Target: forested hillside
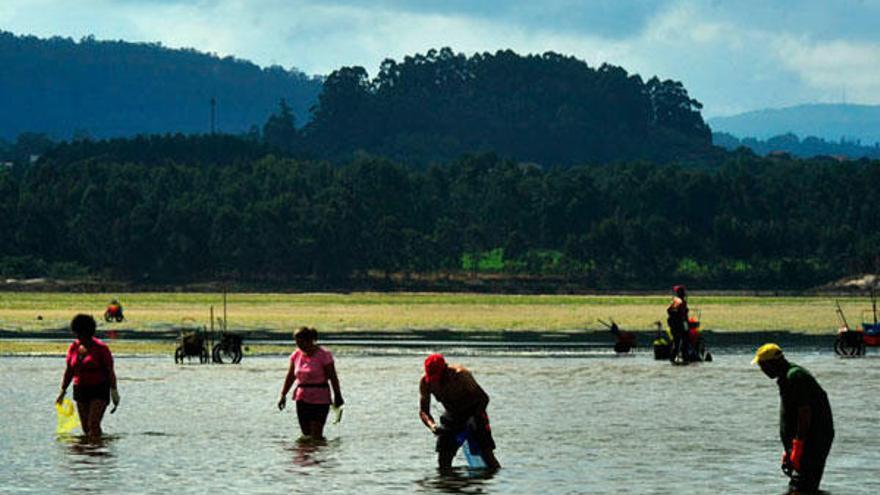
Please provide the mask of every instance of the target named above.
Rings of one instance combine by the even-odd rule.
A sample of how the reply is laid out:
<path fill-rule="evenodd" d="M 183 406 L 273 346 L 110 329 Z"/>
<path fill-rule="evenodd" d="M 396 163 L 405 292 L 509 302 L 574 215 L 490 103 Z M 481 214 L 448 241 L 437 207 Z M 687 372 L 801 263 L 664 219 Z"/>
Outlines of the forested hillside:
<path fill-rule="evenodd" d="M 877 270 L 880 239 L 880 206 L 869 199 L 880 182 L 880 161 L 763 159 L 746 152 L 732 153 L 713 169 L 639 163 L 547 169 L 506 160 L 490 154 L 463 157 L 443 165 L 417 169 L 378 158 L 361 158 L 339 165 L 267 155 L 261 144 L 230 136 L 168 136 L 110 143 L 80 142 L 57 147 L 36 164 L 0 169 L 0 273 L 4 276 L 68 276 L 89 273 L 121 281 L 188 281 L 225 279 L 278 283 L 305 278 L 336 281 L 339 287 L 367 273 L 460 273 L 493 272 L 566 278 L 582 287 L 651 288 L 683 280 L 703 287 L 798 288 L 814 286 L 848 273 Z"/>
<path fill-rule="evenodd" d="M 709 124 L 714 132 L 723 132 L 743 138 L 752 138 L 763 140 L 782 135 L 793 134 L 804 137 L 811 136 L 833 142 L 844 140 L 850 142 L 858 142 L 866 146 L 873 146 L 880 142 L 880 105 L 838 104 L 807 104 L 784 108 L 763 109 L 725 117 L 716 117 L 709 120 Z"/>
<path fill-rule="evenodd" d="M 360 150 L 408 163 L 446 161 L 467 152 L 491 151 L 507 158 L 549 166 L 600 163 L 637 159 L 661 161 L 696 159 L 712 152 L 710 131 L 700 115 L 701 103 L 690 97 L 680 82 L 652 78 L 647 81 L 608 63 L 594 69 L 578 59 L 553 53 L 523 56 L 508 50 L 467 56 L 446 48 L 398 60 L 386 60 L 372 80 L 363 67 L 346 67 L 329 74 L 310 122 L 302 132 L 302 145 L 311 155 L 346 160 Z"/>
<path fill-rule="evenodd" d="M 303 122 L 321 87 L 321 81 L 294 70 L 289 71 L 278 67 L 261 68 L 249 62 L 228 57 L 222 58 L 192 50 L 167 49 L 157 44 L 131 43 L 120 41 L 98 41 L 88 37 L 78 42 L 67 38 L 40 39 L 30 36 L 17 36 L 0 30 L 0 137 L 10 141 L 23 132 L 45 133 L 55 139 L 116 137 L 147 133 L 205 133 L 211 130 L 211 98 L 216 102 L 216 131 L 240 134 L 263 124 L 284 97 Z"/>
<path fill-rule="evenodd" d="M 825 156 L 854 159 L 863 158 L 880 159 L 880 143 L 865 147 L 861 142 L 842 139 L 835 141 L 829 141 L 812 136 L 801 139 L 796 135 L 791 133 L 775 136 L 765 140 L 750 138 L 744 138 L 740 139 L 735 136 L 723 133 L 713 133 L 713 144 L 729 150 L 734 150 L 740 147 L 745 147 L 761 155 L 784 152 L 799 157 L 805 158 L 819 156 Z"/>

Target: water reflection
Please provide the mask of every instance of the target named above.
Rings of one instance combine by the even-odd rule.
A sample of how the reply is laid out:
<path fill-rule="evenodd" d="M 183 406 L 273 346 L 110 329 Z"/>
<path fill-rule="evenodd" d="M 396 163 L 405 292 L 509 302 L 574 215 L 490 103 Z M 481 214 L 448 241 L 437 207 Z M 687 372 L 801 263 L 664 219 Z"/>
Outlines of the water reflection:
<path fill-rule="evenodd" d="M 425 493 L 474 494 L 489 493 L 489 489 L 492 485 L 491 481 L 500 470 L 494 469 L 476 469 L 465 467 L 456 467 L 443 470 L 438 469 L 435 475 L 420 480 L 416 482 L 420 488 L 419 493 Z"/>
<path fill-rule="evenodd" d="M 117 435 L 106 435 L 96 438 L 86 435 L 78 435 L 65 434 L 57 436 L 58 442 L 62 445 L 66 447 L 67 453 L 73 455 L 72 459 L 79 463 L 92 464 L 91 460 L 103 458 L 112 458 L 114 455 L 112 447 L 118 437 Z"/>
<path fill-rule="evenodd" d="M 319 466 L 332 460 L 329 456 L 330 452 L 334 450 L 338 450 L 341 443 L 341 438 L 336 438 L 329 441 L 325 438 L 316 439 L 311 437 L 302 436 L 292 443 L 285 446 L 285 450 L 292 454 L 293 465 L 296 467 L 303 467 L 307 468 Z"/>

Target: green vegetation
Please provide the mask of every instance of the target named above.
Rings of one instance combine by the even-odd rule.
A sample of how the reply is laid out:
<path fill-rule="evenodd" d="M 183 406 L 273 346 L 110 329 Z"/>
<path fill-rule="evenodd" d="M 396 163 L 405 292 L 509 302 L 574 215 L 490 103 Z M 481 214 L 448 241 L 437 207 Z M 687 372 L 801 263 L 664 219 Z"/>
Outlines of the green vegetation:
<path fill-rule="evenodd" d="M 228 317 L 230 329 L 242 331 L 257 330 L 286 333 L 302 325 L 314 326 L 323 332 L 339 333 L 362 332 L 380 333 L 446 329 L 464 332 L 489 331 L 535 331 L 564 332 L 603 328 L 597 320 L 612 317 L 625 328 L 633 330 L 651 330 L 655 321 L 665 319 L 665 308 L 669 301 L 668 296 L 583 296 L 378 293 L 328 294 L 236 294 L 228 294 Z M 209 325 L 210 306 L 214 306 L 214 317 L 222 317 L 222 297 L 216 294 L 176 293 L 84 294 L 73 293 L 0 293 L 0 329 L 36 332 L 63 329 L 75 313 L 84 312 L 99 317 L 108 301 L 115 296 L 125 305 L 126 322 L 100 325 L 102 331 L 129 329 L 137 331 L 159 330 Z M 691 307 L 701 315 L 705 328 L 718 331 L 790 331 L 810 333 L 831 333 L 838 327 L 832 299 L 820 297 L 701 296 L 697 293 L 691 297 Z M 852 325 L 857 324 L 864 310 L 871 307 L 867 298 L 845 298 L 841 303 Z"/>
<path fill-rule="evenodd" d="M 156 43 L 137 43 L 97 40 L 90 36 L 79 40 L 57 37 L 42 39 L 32 36 L 18 36 L 0 30 L 0 66 L 4 69 L 0 82 L 0 138 L 11 139 L 31 131 L 74 140 L 128 136 L 144 133 L 206 133 L 211 131 L 211 102 L 216 104 L 214 125 L 217 131 L 228 133 L 259 133 L 258 125 L 265 121 L 281 99 L 285 99 L 300 116 L 305 117 L 321 89 L 321 78 L 308 76 L 294 69 L 288 70 L 278 66 L 262 68 L 248 61 L 200 52 L 193 49 L 171 49 Z M 31 153 L 41 153 L 41 149 L 19 138 L 13 158 L 28 160 Z M 3 146 L 0 141 L 0 161 L 4 160 Z"/>
<path fill-rule="evenodd" d="M 650 165 L 645 163 L 543 169 L 484 155 L 465 157 L 446 165 L 419 169 L 367 157 L 339 166 L 260 154 L 263 146 L 229 137 L 153 138 L 97 143 L 81 142 L 61 146 L 48 153 L 39 164 L 0 172 L 0 276 L 79 278 L 85 272 L 100 278 L 146 284 L 228 280 L 279 288 L 343 289 L 374 286 L 356 283 L 375 274 L 432 277 L 440 284 L 451 276 L 499 274 L 542 283 L 540 291 L 598 289 L 654 289 L 682 282 L 699 288 L 798 289 L 814 287 L 850 274 L 876 272 L 880 255 L 880 204 L 869 201 L 880 183 L 880 161 L 839 162 L 828 159 L 801 161 L 733 154 L 713 169 Z"/>
<path fill-rule="evenodd" d="M 612 65 L 590 68 L 585 62 L 553 53 L 523 56 L 508 50 L 467 56 L 445 49 L 394 61 L 386 59 L 373 79 L 360 67 L 341 68 L 327 78 L 310 121 L 298 129 L 295 106 L 282 99 L 277 112 L 249 135 L 166 135 L 97 141 L 82 138 L 47 149 L 40 136 L 26 135 L 8 149 L 17 163 L 0 169 L 0 278 L 44 277 L 129 282 L 134 289 L 219 281 L 267 290 L 500 290 L 493 280 L 505 281 L 501 289 L 513 292 L 583 292 L 591 289 L 654 290 L 682 282 L 700 289 L 807 289 L 851 274 L 880 272 L 880 203 L 870 201 L 880 186 L 880 161 L 797 160 L 786 157 L 760 158 L 745 150 L 730 152 L 711 147 L 709 131 L 699 112 L 701 106 L 679 82 L 640 78 Z M 97 45 L 114 53 L 127 47 L 85 40 L 76 51 Z M 0 34 L 0 41 L 26 45 L 34 41 Z M 43 154 L 39 162 L 29 163 L 33 150 Z"/>
<path fill-rule="evenodd" d="M 405 57 L 402 61 L 386 59 L 372 80 L 363 67 L 341 67 L 327 77 L 310 121 L 301 131 L 301 150 L 311 156 L 348 160 L 356 154 L 366 152 L 413 165 L 454 159 L 463 153 L 488 150 L 516 160 L 549 166 L 645 159 L 663 162 L 712 153 L 710 131 L 700 115 L 701 103 L 690 97 L 681 82 L 651 78 L 647 80 L 608 63 L 594 69 L 578 59 L 551 52 L 522 56 L 508 49 L 467 57 L 448 48 Z M 292 144 L 291 138 L 273 144 Z"/>
<path fill-rule="evenodd" d="M 738 138 L 728 133 L 719 132 L 713 134 L 713 143 L 729 150 L 735 150 L 740 147 L 745 147 L 761 155 L 785 153 L 789 153 L 793 156 L 802 157 L 825 156 L 880 159 L 880 142 L 869 145 L 864 145 L 858 140 L 849 141 L 843 138 L 838 141 L 830 141 L 812 136 L 805 137 L 802 141 L 797 135 L 790 133 L 779 135 L 762 140 L 751 137 Z"/>

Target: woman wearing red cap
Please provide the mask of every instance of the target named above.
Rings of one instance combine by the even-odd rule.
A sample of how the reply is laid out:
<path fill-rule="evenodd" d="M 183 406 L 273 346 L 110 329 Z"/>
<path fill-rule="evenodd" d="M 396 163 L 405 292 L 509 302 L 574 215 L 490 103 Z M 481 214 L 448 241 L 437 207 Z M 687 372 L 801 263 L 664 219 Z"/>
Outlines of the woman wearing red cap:
<path fill-rule="evenodd" d="M 432 354 L 424 361 L 425 373 L 420 380 L 419 388 L 420 396 L 420 420 L 437 436 L 436 449 L 438 453 L 438 464 L 441 469 L 447 469 L 451 467 L 452 460 L 462 443 L 463 433 L 467 433 L 479 448 L 479 452 L 488 467 L 496 470 L 500 465 L 494 455 L 495 444 L 492 436 L 486 409 L 490 399 L 467 369 L 459 365 L 448 365 L 441 354 Z M 446 408 L 439 424 L 435 421 L 430 412 L 431 394 Z"/>
<path fill-rule="evenodd" d="M 330 390 L 332 385 L 333 395 L 332 403 L 338 408 L 344 404 L 332 354 L 316 344 L 317 330 L 303 326 L 294 333 L 297 348 L 290 358 L 290 365 L 281 392 L 281 396 L 278 402 L 278 409 L 283 410 L 286 405 L 286 396 L 292 385 L 296 381 L 293 397 L 296 403 L 297 416 L 303 435 L 314 439 L 323 439 L 323 429 L 328 415 L 331 402 Z"/>

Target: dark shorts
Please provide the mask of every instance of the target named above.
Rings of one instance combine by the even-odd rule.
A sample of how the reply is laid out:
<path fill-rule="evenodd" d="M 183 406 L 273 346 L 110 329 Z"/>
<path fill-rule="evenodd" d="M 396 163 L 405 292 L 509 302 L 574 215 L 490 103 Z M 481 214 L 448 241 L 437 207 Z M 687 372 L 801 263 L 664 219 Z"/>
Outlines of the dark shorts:
<path fill-rule="evenodd" d="M 325 423 L 330 409 L 330 404 L 312 404 L 301 401 L 296 401 L 296 406 L 297 416 L 300 424 L 304 430 L 307 423 L 316 421 L 321 423 Z"/>
<path fill-rule="evenodd" d="M 73 385 L 73 399 L 77 402 L 88 402 L 94 400 L 102 400 L 109 403 L 110 399 L 110 383 L 102 383 L 104 384 L 92 385 Z"/>
<path fill-rule="evenodd" d="M 495 450 L 496 446 L 492 435 L 488 416 L 484 410 L 464 420 L 452 418 L 445 413 L 440 419 L 440 424 L 444 427 L 444 431 L 437 435 L 436 452 L 451 451 L 456 451 L 462 444 L 467 436 L 476 443 L 480 450 Z"/>

